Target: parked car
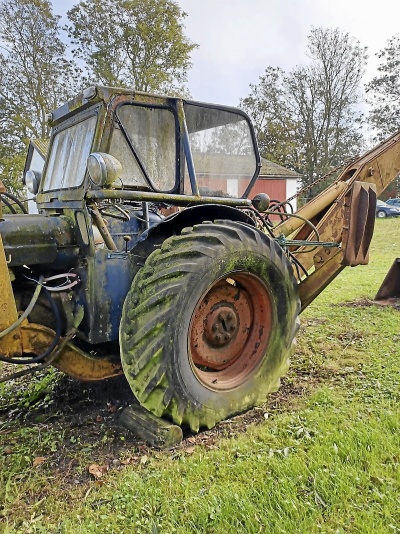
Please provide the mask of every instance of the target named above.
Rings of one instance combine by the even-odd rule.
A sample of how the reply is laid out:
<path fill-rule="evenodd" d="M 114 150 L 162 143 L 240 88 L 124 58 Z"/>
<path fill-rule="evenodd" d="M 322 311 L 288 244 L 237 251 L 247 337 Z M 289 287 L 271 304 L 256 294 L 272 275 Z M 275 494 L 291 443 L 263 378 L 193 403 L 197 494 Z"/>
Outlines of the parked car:
<path fill-rule="evenodd" d="M 380 200 L 377 200 L 376 215 L 376 217 L 381 218 L 383 218 L 391 216 L 400 216 L 400 207 L 392 206 Z"/>
<path fill-rule="evenodd" d="M 400 209 L 400 198 L 391 198 L 387 200 L 386 199 L 386 203 L 391 206 L 399 207 Z"/>

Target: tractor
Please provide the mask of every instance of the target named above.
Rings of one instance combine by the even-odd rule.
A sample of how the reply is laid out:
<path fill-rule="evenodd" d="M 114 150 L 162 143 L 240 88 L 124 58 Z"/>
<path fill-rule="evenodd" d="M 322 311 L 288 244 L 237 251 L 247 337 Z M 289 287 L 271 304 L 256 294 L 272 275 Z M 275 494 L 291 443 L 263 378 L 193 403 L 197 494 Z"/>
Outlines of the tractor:
<path fill-rule="evenodd" d="M 74 378 L 85 381 L 100 380 L 124 374 L 139 404 L 153 415 L 197 432 L 265 401 L 268 394 L 277 390 L 293 353 L 300 312 L 346 267 L 368 263 L 368 250 L 374 229 L 376 198 L 400 172 L 400 137 L 399 133 L 347 165 L 331 185 L 293 214 L 284 202 L 270 204 L 267 194 L 248 199 L 261 167 L 254 129 L 248 116 L 239 109 L 138 92 L 133 90 L 95 86 L 87 89 L 49 115 L 51 135 L 42 172 L 29 169 L 23 178 L 37 205 L 38 213 L 5 213 L 13 203 L 9 193 L 2 189 L 3 206 L 0 215 L 0 361 L 24 365 L 12 378 L 52 365 Z"/>

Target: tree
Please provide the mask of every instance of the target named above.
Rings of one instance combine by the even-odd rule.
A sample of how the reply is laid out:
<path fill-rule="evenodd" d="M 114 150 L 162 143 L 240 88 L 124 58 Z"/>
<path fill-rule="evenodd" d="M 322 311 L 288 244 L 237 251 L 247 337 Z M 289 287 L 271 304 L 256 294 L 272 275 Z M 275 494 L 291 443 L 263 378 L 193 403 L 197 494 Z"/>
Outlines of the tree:
<path fill-rule="evenodd" d="M 184 35 L 183 20 L 186 16 L 176 1 L 170 0 L 82 0 L 68 12 L 68 18 L 72 24 L 67 28 L 74 47 L 74 55 L 85 62 L 88 69 L 89 78 L 95 82 L 113 86 L 130 86 L 138 90 L 150 92 L 175 91 L 185 82 L 188 70 L 191 66 L 190 54 L 197 46 Z"/>
<path fill-rule="evenodd" d="M 20 178 L 24 161 L 24 152 L 31 137 L 47 137 L 49 133 L 46 116 L 62 102 L 68 99 L 75 90 L 77 70 L 73 63 L 65 58 L 66 46 L 60 38 L 59 17 L 53 14 L 50 2 L 46 0 L 3 0 L 0 5 L 0 140 L 1 144 L 0 155 L 0 179 L 13 191 L 21 187 Z"/>
<path fill-rule="evenodd" d="M 400 103 L 399 99 L 400 89 L 400 34 L 391 38 L 384 49 L 376 55 L 382 60 L 378 68 L 379 73 L 366 87 L 368 100 L 372 107 L 369 117 L 369 121 L 375 133 L 375 140 L 379 141 L 400 130 Z"/>
<path fill-rule="evenodd" d="M 297 134 L 297 121 L 290 115 L 287 100 L 285 75 L 283 70 L 279 68 L 267 67 L 264 76 L 260 76 L 260 84 L 250 86 L 252 90 L 250 95 L 241 101 L 241 106 L 251 115 L 256 132 L 260 152 L 265 158 L 291 168 L 296 169 L 300 167 L 295 139 Z"/>
<path fill-rule="evenodd" d="M 287 74 L 280 69 L 269 67 L 258 85 L 251 85 L 251 94 L 240 102 L 244 109 L 253 117 L 262 155 L 271 160 L 295 170 L 302 175 L 303 185 L 308 185 L 318 177 L 323 175 L 360 150 L 364 141 L 360 129 L 361 113 L 356 109 L 361 99 L 360 85 L 366 62 L 366 50 L 347 34 L 337 29 L 327 29 L 317 28 L 311 30 L 308 40 L 307 54 L 310 60 L 309 65 L 297 67 Z"/>

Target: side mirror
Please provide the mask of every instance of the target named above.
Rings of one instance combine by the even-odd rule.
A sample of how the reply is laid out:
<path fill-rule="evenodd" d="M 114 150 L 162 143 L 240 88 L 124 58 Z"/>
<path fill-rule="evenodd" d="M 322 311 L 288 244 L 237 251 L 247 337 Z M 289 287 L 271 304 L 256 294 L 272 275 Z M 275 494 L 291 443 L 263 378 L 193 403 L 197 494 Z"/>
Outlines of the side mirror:
<path fill-rule="evenodd" d="M 120 176 L 122 172 L 122 165 L 116 158 L 106 153 L 94 152 L 89 155 L 87 162 L 87 167 L 90 178 L 93 184 L 102 187 L 110 187 Z"/>
<path fill-rule="evenodd" d="M 24 182 L 29 192 L 33 194 L 34 195 L 36 195 L 39 189 L 40 181 L 41 181 L 42 173 L 37 171 L 32 170 L 28 170 L 25 174 L 24 178 Z"/>

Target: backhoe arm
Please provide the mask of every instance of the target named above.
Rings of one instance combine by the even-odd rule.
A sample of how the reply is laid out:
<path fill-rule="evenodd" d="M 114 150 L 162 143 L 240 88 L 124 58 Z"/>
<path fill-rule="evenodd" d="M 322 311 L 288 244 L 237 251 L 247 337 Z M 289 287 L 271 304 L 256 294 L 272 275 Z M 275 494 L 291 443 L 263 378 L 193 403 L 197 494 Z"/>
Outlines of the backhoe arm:
<path fill-rule="evenodd" d="M 332 185 L 300 209 L 296 214 L 311 221 L 318 231 L 320 241 L 339 243 L 341 248 L 308 247 L 304 246 L 292 247 L 291 252 L 297 256 L 308 275 L 299 280 L 299 291 L 303 309 L 347 266 L 353 266 L 368 263 L 368 251 L 374 228 L 376 199 L 400 173 L 400 133 L 397 133 L 348 165 Z M 275 226 L 274 232 L 299 240 L 316 240 L 317 236 L 310 225 L 304 223 L 299 218 L 291 218 Z"/>

